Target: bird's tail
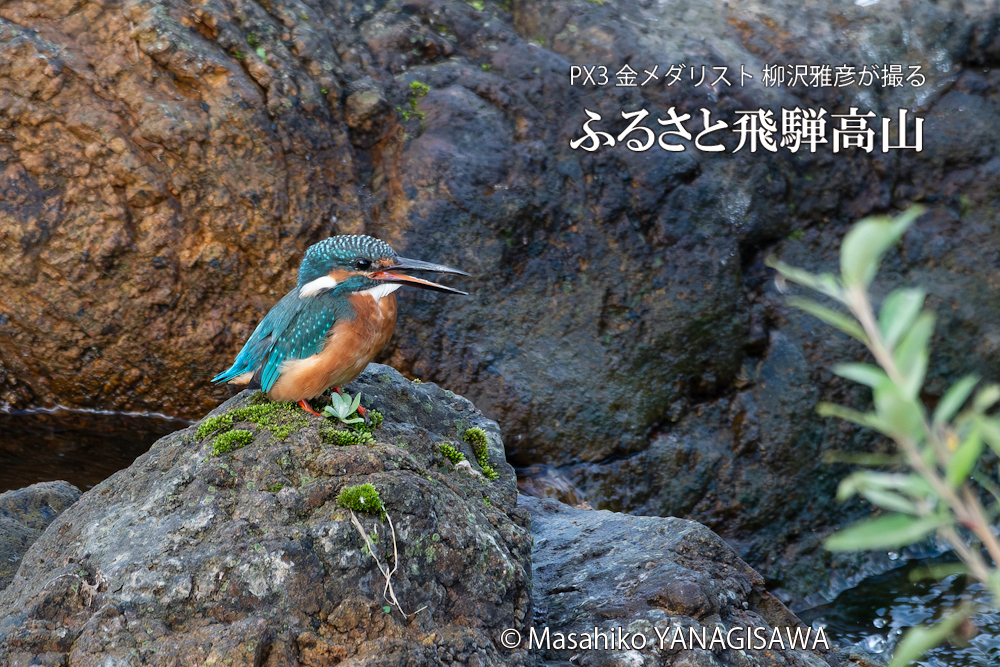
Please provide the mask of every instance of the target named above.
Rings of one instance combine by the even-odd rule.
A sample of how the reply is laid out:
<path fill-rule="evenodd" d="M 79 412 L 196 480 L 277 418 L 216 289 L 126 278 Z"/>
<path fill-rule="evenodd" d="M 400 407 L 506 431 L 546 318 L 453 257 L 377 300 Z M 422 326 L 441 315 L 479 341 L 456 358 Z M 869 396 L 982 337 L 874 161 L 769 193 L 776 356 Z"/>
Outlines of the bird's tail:
<path fill-rule="evenodd" d="M 269 336 L 255 343 L 252 339 L 246 343 L 231 367 L 215 376 L 211 381 L 216 384 L 230 381 L 248 373 L 256 373 L 259 369 L 270 346 L 271 337 Z"/>

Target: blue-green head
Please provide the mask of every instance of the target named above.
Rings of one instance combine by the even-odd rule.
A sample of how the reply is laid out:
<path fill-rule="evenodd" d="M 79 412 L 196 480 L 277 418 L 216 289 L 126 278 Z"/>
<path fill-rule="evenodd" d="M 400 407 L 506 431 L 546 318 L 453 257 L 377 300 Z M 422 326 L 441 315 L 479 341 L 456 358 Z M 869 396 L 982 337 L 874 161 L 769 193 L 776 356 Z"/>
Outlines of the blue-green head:
<path fill-rule="evenodd" d="M 427 289 L 460 294 L 466 293 L 432 282 L 399 273 L 403 271 L 444 273 L 462 275 L 470 275 L 449 267 L 400 257 L 387 243 L 373 237 L 362 235 L 343 235 L 326 239 L 308 248 L 299 270 L 297 287 L 302 298 L 308 298 L 334 289 L 345 294 L 373 290 L 373 294 L 380 295 L 391 293 L 402 284 L 409 284 Z"/>

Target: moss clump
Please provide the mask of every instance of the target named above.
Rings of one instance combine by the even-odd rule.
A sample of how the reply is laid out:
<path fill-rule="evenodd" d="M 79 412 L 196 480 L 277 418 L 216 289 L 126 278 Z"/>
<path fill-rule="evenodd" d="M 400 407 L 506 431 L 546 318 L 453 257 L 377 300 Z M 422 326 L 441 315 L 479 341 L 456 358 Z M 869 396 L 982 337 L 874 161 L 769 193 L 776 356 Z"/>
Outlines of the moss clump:
<path fill-rule="evenodd" d="M 267 490 L 268 492 L 276 494 L 281 491 L 285 486 L 281 483 L 277 483 L 270 486 Z"/>
<path fill-rule="evenodd" d="M 382 520 L 386 518 L 385 508 L 378 492 L 372 484 L 365 483 L 360 485 L 344 487 L 338 495 L 336 499 L 338 505 L 345 508 L 371 514 L 377 514 Z"/>
<path fill-rule="evenodd" d="M 446 443 L 440 443 L 439 448 L 440 452 L 449 460 L 456 465 L 461 461 L 465 460 L 465 456 L 459 451 L 457 449 Z"/>
<path fill-rule="evenodd" d="M 298 429 L 305 427 L 308 423 L 302 412 L 293 404 L 285 402 L 280 403 L 272 402 L 261 391 L 252 397 L 249 405 L 235 409 L 223 414 L 210 417 L 204 420 L 196 431 L 196 437 L 203 438 L 218 431 L 224 433 L 232 429 L 234 422 L 249 421 L 270 431 L 275 439 L 282 440 Z"/>
<path fill-rule="evenodd" d="M 358 432 L 350 429 L 344 430 L 340 430 L 328 425 L 324 425 L 320 427 L 320 435 L 322 440 L 326 443 L 341 446 L 347 446 L 367 444 L 374 444 L 374 438 L 370 432 Z"/>
<path fill-rule="evenodd" d="M 217 456 L 234 451 L 247 445 L 253 441 L 253 433 L 247 430 L 235 429 L 223 433 L 216 438 L 212 445 L 212 455 Z"/>
<path fill-rule="evenodd" d="M 488 455 L 488 442 L 486 434 L 481 428 L 474 427 L 466 430 L 464 434 L 463 439 L 471 445 L 477 461 L 481 468 L 484 476 L 488 479 L 493 480 L 497 479 L 498 474 L 493 467 L 489 464 Z"/>
<path fill-rule="evenodd" d="M 408 100 L 409 109 L 397 108 L 405 120 L 409 120 L 412 118 L 418 118 L 422 120 L 426 117 L 424 113 L 418 109 L 417 105 L 420 98 L 428 94 L 430 90 L 429 86 L 419 81 L 412 81 L 409 86 L 410 92 L 410 96 Z"/>
<path fill-rule="evenodd" d="M 324 442 L 341 446 L 347 446 L 367 444 L 373 444 L 375 440 L 373 433 L 374 429 L 378 428 L 384 421 L 383 415 L 376 411 L 368 410 L 370 425 L 360 422 L 353 424 L 348 424 L 344 430 L 338 429 L 331 422 L 326 422 L 320 426 L 320 436 Z M 358 416 L 356 412 L 348 417 Z"/>

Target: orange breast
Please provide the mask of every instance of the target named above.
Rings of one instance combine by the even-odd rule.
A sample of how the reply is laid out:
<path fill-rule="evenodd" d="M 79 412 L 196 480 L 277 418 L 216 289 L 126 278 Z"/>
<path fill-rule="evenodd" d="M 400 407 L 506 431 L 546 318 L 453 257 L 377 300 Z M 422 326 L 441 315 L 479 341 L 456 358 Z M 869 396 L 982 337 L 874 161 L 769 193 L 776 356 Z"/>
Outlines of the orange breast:
<path fill-rule="evenodd" d="M 282 366 L 280 376 L 268 393 L 271 399 L 277 401 L 297 401 L 316 397 L 332 386 L 341 386 L 355 379 L 390 339 L 394 329 L 397 311 L 395 295 L 390 293 L 377 301 L 368 294 L 359 293 L 348 296 L 357 314 L 355 319 L 335 324 L 328 333 L 324 348 L 320 353 L 304 359 L 286 361 Z"/>

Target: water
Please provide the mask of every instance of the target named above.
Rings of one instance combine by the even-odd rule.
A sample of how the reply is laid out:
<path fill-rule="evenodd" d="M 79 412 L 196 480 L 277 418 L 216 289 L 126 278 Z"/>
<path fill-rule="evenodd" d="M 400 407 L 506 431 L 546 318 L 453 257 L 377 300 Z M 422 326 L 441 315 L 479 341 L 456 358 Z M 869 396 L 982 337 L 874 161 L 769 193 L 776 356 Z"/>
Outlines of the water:
<path fill-rule="evenodd" d="M 964 646 L 947 644 L 932 650 L 917 664 L 927 667 L 994 667 L 1000 664 L 1000 614 L 989 606 L 989 595 L 981 584 L 972 584 L 966 587 L 964 577 L 953 575 L 939 581 L 930 580 L 910 581 L 910 572 L 948 561 L 939 558 L 912 562 L 900 568 L 865 580 L 855 588 L 841 593 L 833 602 L 799 613 L 801 620 L 817 628 L 823 625 L 828 636 L 842 646 L 858 645 L 888 662 L 905 630 L 920 624 L 931 623 L 964 601 L 971 600 L 977 603 L 978 613 L 973 616 L 974 628 L 969 627 L 971 637 Z"/>
<path fill-rule="evenodd" d="M 0 492 L 24 487 L 40 481 L 65 480 L 85 491 L 117 471 L 127 467 L 159 438 L 187 426 L 190 422 L 163 416 L 57 410 L 58 411 L 10 414 L 0 413 Z"/>

